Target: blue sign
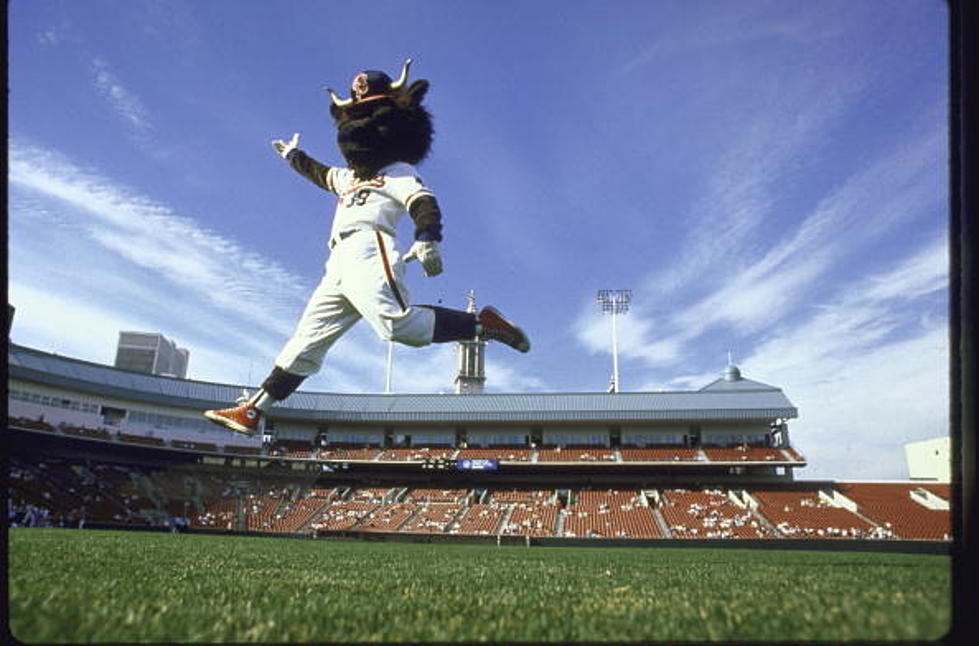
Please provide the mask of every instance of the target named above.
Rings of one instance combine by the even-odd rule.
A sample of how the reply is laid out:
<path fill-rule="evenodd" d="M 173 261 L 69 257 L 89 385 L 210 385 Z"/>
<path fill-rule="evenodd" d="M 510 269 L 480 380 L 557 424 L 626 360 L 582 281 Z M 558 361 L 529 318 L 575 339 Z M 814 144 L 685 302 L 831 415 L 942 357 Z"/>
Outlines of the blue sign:
<path fill-rule="evenodd" d="M 497 469 L 500 461 L 493 459 L 463 459 L 461 460 L 457 460 L 456 464 L 458 470 L 479 470 L 484 471 Z"/>

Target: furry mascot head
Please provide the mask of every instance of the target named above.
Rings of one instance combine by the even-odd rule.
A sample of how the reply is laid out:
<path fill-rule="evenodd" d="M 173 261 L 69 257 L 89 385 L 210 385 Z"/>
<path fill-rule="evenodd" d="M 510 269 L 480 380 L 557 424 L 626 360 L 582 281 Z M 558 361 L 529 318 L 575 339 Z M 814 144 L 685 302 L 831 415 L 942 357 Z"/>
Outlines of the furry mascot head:
<path fill-rule="evenodd" d="M 366 180 L 374 176 L 382 168 L 394 162 L 403 162 L 414 165 L 422 161 L 430 150 L 433 133 L 431 116 L 421 103 L 430 86 L 428 80 L 417 80 L 406 86 L 411 59 L 404 63 L 400 78 L 395 82 L 384 72 L 373 70 L 362 71 L 353 80 L 349 99 L 341 99 L 332 89 L 328 89 L 332 100 L 330 111 L 337 128 L 337 140 L 341 153 L 358 178 Z"/>

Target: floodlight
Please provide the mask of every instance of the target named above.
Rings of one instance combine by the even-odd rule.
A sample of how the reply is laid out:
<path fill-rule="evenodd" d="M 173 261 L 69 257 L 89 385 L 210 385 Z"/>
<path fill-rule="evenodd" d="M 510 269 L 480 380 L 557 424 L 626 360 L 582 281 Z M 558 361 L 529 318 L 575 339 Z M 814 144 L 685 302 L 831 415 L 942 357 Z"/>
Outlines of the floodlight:
<path fill-rule="evenodd" d="M 597 302 L 601 305 L 603 313 L 608 313 L 612 315 L 612 339 L 613 369 L 612 382 L 610 392 L 619 392 L 618 351 L 617 334 L 617 314 L 623 314 L 628 312 L 632 296 L 632 291 L 627 289 L 612 290 L 608 289 L 602 289 L 597 292 Z"/>

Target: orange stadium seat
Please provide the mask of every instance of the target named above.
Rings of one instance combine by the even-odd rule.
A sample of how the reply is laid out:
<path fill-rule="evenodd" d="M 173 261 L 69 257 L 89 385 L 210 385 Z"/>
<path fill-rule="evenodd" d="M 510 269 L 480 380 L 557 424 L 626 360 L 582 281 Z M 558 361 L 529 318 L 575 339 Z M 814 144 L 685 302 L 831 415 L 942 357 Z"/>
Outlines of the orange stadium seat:
<path fill-rule="evenodd" d="M 758 511 L 784 536 L 790 538 L 864 538 L 873 535 L 874 526 L 847 509 L 834 506 L 820 499 L 818 492 L 780 491 L 750 490 L 750 494 L 762 505 Z"/>
<path fill-rule="evenodd" d="M 659 509 L 673 537 L 694 539 L 703 538 L 770 538 L 777 537 L 776 533 L 770 529 L 748 509 L 738 505 L 730 499 L 726 490 L 718 489 L 706 489 L 695 491 L 683 489 L 663 490 Z"/>
<path fill-rule="evenodd" d="M 897 538 L 921 540 L 949 540 L 951 535 L 951 520 L 948 510 L 929 509 L 911 498 L 911 492 L 922 486 L 915 483 L 838 483 L 838 490 L 857 504 L 860 513 L 892 532 Z M 936 491 L 944 491 L 940 486 Z"/>

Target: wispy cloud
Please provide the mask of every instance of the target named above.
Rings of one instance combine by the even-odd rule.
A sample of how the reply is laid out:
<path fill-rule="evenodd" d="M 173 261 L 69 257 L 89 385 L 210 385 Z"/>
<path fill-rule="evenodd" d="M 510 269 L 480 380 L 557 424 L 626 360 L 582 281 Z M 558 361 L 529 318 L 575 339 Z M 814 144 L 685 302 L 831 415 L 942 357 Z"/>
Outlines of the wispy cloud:
<path fill-rule="evenodd" d="M 62 38 L 60 31 L 56 28 L 51 28 L 37 34 L 36 38 L 38 43 L 47 46 L 56 46 L 61 42 Z"/>
<path fill-rule="evenodd" d="M 54 16 L 48 24 L 40 28 L 35 34 L 35 40 L 40 46 L 55 48 L 67 42 L 77 42 L 79 38 L 78 33 L 65 13 L 60 13 Z"/>
<path fill-rule="evenodd" d="M 633 57 L 622 66 L 621 73 L 628 74 L 641 67 L 662 59 L 766 40 L 771 41 L 781 41 L 795 45 L 807 45 L 840 37 L 845 32 L 837 26 L 815 24 L 802 13 L 792 16 L 782 12 L 775 12 L 763 3 L 753 3 L 735 7 L 726 6 L 724 11 L 705 10 L 694 19 L 688 14 L 684 15 L 685 23 L 696 25 L 696 29 L 678 29 L 669 31 L 668 35 L 660 37 Z"/>
<path fill-rule="evenodd" d="M 643 288 L 663 297 L 680 289 L 693 290 L 714 284 L 728 272 L 719 269 L 742 268 L 765 247 L 759 242 L 780 234 L 787 215 L 779 212 L 786 191 L 796 189 L 806 181 L 797 169 L 800 159 L 818 153 L 827 134 L 832 133 L 847 107 L 862 92 L 862 84 L 855 75 L 843 74 L 834 80 L 834 92 L 820 92 L 825 79 L 805 78 L 792 81 L 792 90 L 787 92 L 781 79 L 752 80 L 758 95 L 737 117 L 739 125 L 731 131 L 712 164 L 702 175 L 702 197 L 691 204 L 683 219 L 688 225 L 673 263 L 645 279 Z M 773 245 L 768 262 L 779 258 L 778 248 Z"/>
<path fill-rule="evenodd" d="M 113 72 L 109 63 L 101 58 L 95 58 L 92 62 L 93 79 L 95 87 L 127 125 L 131 133 L 140 138 L 144 138 L 149 135 L 152 130 L 152 125 L 148 111 L 139 97 L 129 90 Z"/>
<path fill-rule="evenodd" d="M 233 240 L 202 228 L 192 219 L 178 215 L 167 206 L 140 195 L 105 178 L 85 171 L 56 153 L 15 142 L 10 147 L 9 180 L 11 184 L 57 200 L 83 213 L 86 235 L 133 265 L 154 272 L 163 284 L 178 287 L 183 294 L 191 293 L 204 302 L 211 302 L 238 315 L 246 315 L 261 325 L 279 328 L 277 311 L 283 304 L 296 302 L 306 287 L 301 279 L 288 273 L 278 264 L 260 255 L 242 248 Z M 256 308 L 258 291 L 261 295 L 263 307 Z"/>
<path fill-rule="evenodd" d="M 225 352 L 266 353 L 291 332 L 293 321 L 309 289 L 308 281 L 283 269 L 277 262 L 242 247 L 230 237 L 203 229 L 192 219 L 178 215 L 170 208 L 96 173 L 85 171 L 58 153 L 14 140 L 9 148 L 9 181 L 12 195 L 10 215 L 11 284 L 23 289 L 45 289 L 50 296 L 67 300 L 62 316 L 70 319 L 78 307 L 68 296 L 81 293 L 102 307 L 103 317 L 85 313 L 85 317 L 105 322 L 127 311 L 134 321 L 118 320 L 119 326 L 155 323 L 164 333 L 177 329 L 194 341 L 213 346 L 220 336 L 228 345 Z M 71 327 L 64 334 L 89 334 L 91 330 Z M 37 320 L 42 313 L 27 310 L 19 314 Z"/>
<path fill-rule="evenodd" d="M 948 284 L 948 260 L 946 239 L 940 238 L 931 242 L 891 268 L 863 278 L 843 288 L 834 299 L 814 309 L 812 315 L 802 321 L 796 321 L 771 339 L 759 345 L 749 359 L 765 366 L 765 371 L 787 376 L 793 370 L 803 371 L 815 365 L 828 374 L 841 374 L 852 359 L 888 341 L 894 341 L 892 335 L 903 332 L 904 337 L 915 338 L 921 334 L 921 318 L 907 315 L 909 311 L 921 311 L 921 307 L 909 308 L 910 304 L 930 295 L 941 296 L 944 304 L 944 292 Z M 936 324 L 933 318 L 927 325 L 928 332 Z M 944 317 L 940 317 L 937 324 L 944 325 Z M 945 309 L 940 306 L 935 309 L 941 314 Z"/>

